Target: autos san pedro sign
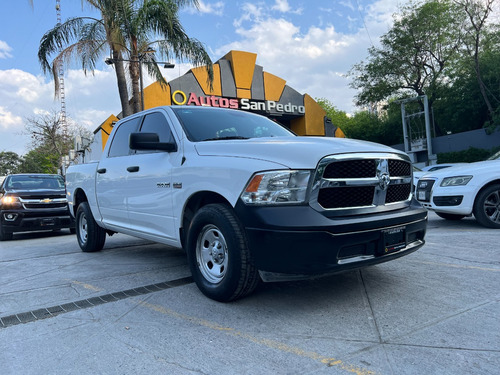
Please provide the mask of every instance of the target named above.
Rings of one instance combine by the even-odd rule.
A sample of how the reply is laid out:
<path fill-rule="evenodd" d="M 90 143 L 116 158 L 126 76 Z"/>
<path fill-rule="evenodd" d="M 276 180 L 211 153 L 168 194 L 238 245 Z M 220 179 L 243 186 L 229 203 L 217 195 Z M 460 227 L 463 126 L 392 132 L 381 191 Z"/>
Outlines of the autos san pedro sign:
<path fill-rule="evenodd" d="M 228 98 L 211 95 L 209 96 L 199 96 L 192 92 L 188 95 L 181 90 L 177 90 L 172 93 L 172 103 L 179 105 L 184 105 L 207 106 L 225 108 L 238 109 L 250 111 L 276 112 L 286 114 L 294 114 L 301 115 L 305 114 L 305 106 L 301 105 L 297 105 L 290 103 L 285 104 L 270 100 L 258 101 L 245 98 L 238 99 L 234 98 Z"/>

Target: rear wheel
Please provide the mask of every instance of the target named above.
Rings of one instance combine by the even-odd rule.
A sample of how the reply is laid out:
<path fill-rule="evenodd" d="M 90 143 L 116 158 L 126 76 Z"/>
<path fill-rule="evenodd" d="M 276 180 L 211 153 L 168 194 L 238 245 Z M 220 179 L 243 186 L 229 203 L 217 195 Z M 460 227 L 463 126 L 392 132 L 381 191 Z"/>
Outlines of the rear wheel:
<path fill-rule="evenodd" d="M 242 226 L 230 207 L 224 204 L 211 204 L 201 208 L 195 215 L 189 228 L 187 250 L 189 262 L 193 278 L 200 290 L 208 297 L 217 301 L 226 302 L 238 299 L 252 292 L 259 283 L 259 275 L 254 265 Z"/>
<path fill-rule="evenodd" d="M 76 214 L 76 233 L 78 242 L 80 247 L 83 252 L 91 252 L 100 251 L 104 245 L 106 237 L 106 233 L 104 229 L 98 226 L 92 215 L 90 208 L 87 202 L 82 202 L 78 207 Z"/>
<path fill-rule="evenodd" d="M 436 212 L 437 215 L 442 218 L 448 220 L 460 220 L 466 216 L 466 215 L 453 214 L 445 213 L 440 213 Z"/>
<path fill-rule="evenodd" d="M 500 229 L 500 184 L 495 184 L 483 189 L 476 198 L 473 212 L 476 219 L 481 225 L 491 228 Z"/>

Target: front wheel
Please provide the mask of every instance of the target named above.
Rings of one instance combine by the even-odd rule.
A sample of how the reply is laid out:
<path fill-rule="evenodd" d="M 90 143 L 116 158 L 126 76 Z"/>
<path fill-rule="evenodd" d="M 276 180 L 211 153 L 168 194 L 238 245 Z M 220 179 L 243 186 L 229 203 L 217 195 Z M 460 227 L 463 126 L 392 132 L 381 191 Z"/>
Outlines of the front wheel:
<path fill-rule="evenodd" d="M 483 226 L 491 228 L 500 229 L 500 184 L 495 184 L 483 189 L 478 195 L 475 200 L 473 212 L 476 219 Z"/>
<path fill-rule="evenodd" d="M 98 226 L 92 215 L 88 202 L 83 202 L 77 207 L 76 218 L 76 235 L 80 247 L 83 252 L 91 252 L 100 251 L 104 245 L 106 237 L 106 233 L 104 229 Z"/>
<path fill-rule="evenodd" d="M 1 223 L 0 224 L 0 241 L 5 241 L 12 240 L 13 236 L 13 233 L 6 232 Z"/>
<path fill-rule="evenodd" d="M 260 279 L 252 259 L 251 253 L 248 247 L 244 231 L 239 221 L 230 206 L 223 204 L 211 204 L 201 208 L 194 216 L 189 229 L 187 241 L 187 250 L 189 263 L 194 280 L 203 294 L 212 299 L 222 302 L 226 302 L 238 299 L 252 292 L 257 286 Z"/>

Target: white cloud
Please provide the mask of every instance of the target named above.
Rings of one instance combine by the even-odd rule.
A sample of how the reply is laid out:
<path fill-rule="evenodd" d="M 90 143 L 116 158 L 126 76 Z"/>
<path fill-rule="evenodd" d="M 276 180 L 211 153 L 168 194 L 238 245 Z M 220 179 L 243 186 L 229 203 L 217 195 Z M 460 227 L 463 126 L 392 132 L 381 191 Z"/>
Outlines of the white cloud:
<path fill-rule="evenodd" d="M 0 107 L 0 128 L 7 129 L 17 126 L 21 125 L 22 121 L 22 117 L 14 115 L 12 112 L 8 111 L 5 107 L 1 106 Z"/>
<path fill-rule="evenodd" d="M 0 151 L 13 151 L 21 155 L 26 153 L 30 140 L 24 133 L 26 119 L 54 110 L 60 110 L 60 101 L 54 98 L 54 85 L 52 80 L 42 76 L 35 76 L 29 73 L 16 69 L 0 70 Z M 86 76 L 81 70 L 69 70 L 65 75 L 65 89 L 66 113 L 69 120 L 85 126 L 93 132 L 109 115 L 121 112 L 116 82 L 116 78 L 113 69 L 108 67 L 103 71 L 96 70 L 94 75 L 90 74 Z"/>
<path fill-rule="evenodd" d="M 301 14 L 303 10 L 302 11 L 302 8 L 295 9 L 297 10 L 292 10 L 288 2 L 288 0 L 275 0 L 275 5 L 270 9 L 275 10 L 276 10 L 283 13 L 288 13 Z"/>
<path fill-rule="evenodd" d="M 339 33 L 330 22 L 305 29 L 290 21 L 280 18 L 273 18 L 262 3 L 255 4 L 245 3 L 241 11 L 242 16 L 233 22 L 240 39 L 222 46 L 215 51 L 220 56 L 231 50 L 244 50 L 257 53 L 257 64 L 262 65 L 265 71 L 275 74 L 286 80 L 288 85 L 301 93 L 307 93 L 313 97 L 323 97 L 329 99 L 338 109 L 353 113 L 356 109 L 352 100 L 357 92 L 349 87 L 349 80 L 346 75 L 353 65 L 365 59 L 372 40 L 376 42 L 379 36 L 388 31 L 392 23 L 392 15 L 397 9 L 398 0 L 380 0 L 362 10 L 366 25 L 349 33 Z M 272 7 L 286 11 L 288 5 L 287 1 L 276 1 Z M 353 2 L 344 1 L 342 5 L 348 8 L 354 8 Z"/>
<path fill-rule="evenodd" d="M 13 56 L 9 53 L 13 50 L 12 49 L 5 41 L 0 40 L 0 59 L 10 58 Z"/>
<path fill-rule="evenodd" d="M 224 2 L 220 1 L 218 1 L 214 3 L 209 2 L 200 0 L 199 3 L 199 7 L 198 9 L 191 7 L 192 8 L 187 8 L 187 12 L 191 13 L 192 14 L 199 12 L 203 14 L 214 14 L 218 16 L 222 16 L 224 11 Z"/>

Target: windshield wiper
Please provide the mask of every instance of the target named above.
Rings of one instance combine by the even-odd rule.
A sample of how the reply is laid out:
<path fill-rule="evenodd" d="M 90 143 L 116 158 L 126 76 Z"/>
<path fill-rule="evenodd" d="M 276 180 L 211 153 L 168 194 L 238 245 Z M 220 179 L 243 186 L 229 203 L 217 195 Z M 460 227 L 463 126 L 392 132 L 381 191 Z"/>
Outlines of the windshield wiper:
<path fill-rule="evenodd" d="M 224 137 L 219 137 L 204 139 L 203 141 L 223 140 L 227 140 L 242 139 L 249 139 L 248 137 L 238 136 L 226 136 Z"/>

